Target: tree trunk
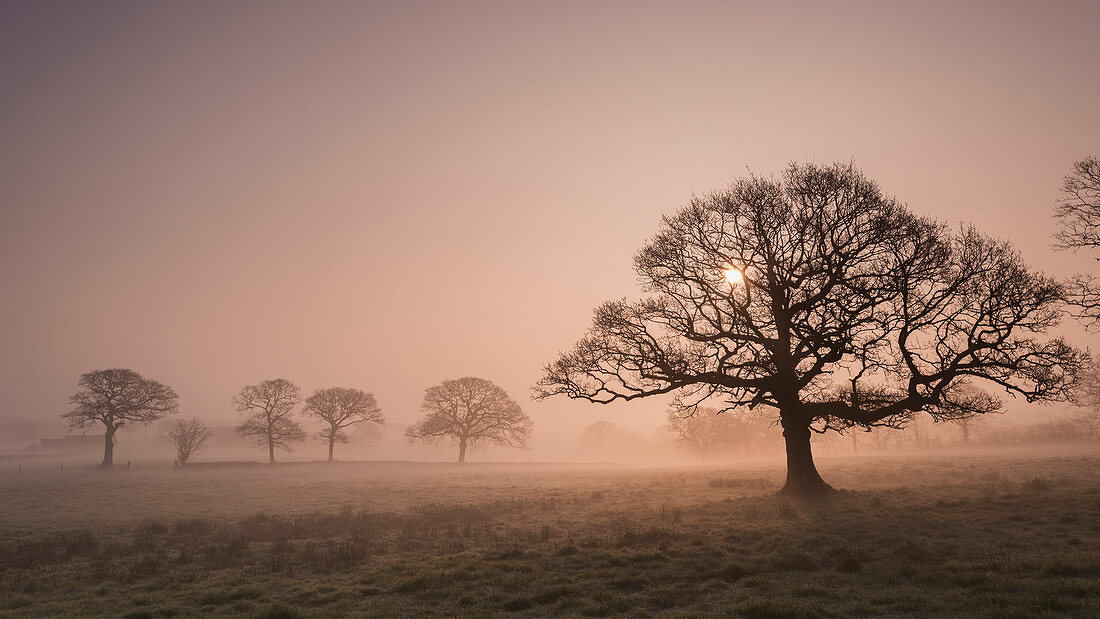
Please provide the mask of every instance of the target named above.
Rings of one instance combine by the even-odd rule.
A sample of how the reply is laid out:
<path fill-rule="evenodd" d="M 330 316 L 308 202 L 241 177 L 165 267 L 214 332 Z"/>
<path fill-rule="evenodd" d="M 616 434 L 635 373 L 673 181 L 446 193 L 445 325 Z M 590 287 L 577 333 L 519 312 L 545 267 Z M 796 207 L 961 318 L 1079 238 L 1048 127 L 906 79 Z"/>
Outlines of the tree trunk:
<path fill-rule="evenodd" d="M 460 448 L 458 462 L 461 463 L 465 463 L 466 461 L 467 440 L 464 438 L 460 440 L 459 447 Z"/>
<path fill-rule="evenodd" d="M 793 495 L 810 495 L 827 493 L 833 490 L 831 486 L 825 483 L 820 476 L 815 466 L 812 455 L 810 441 L 811 433 L 808 424 L 802 423 L 783 421 L 783 434 L 785 441 L 787 460 L 787 474 L 785 486 L 780 490 L 780 494 Z"/>
<path fill-rule="evenodd" d="M 962 433 L 962 441 L 964 446 L 969 446 L 970 443 L 969 438 L 969 431 L 968 424 L 965 420 L 961 423 Z"/>
<path fill-rule="evenodd" d="M 269 452 L 269 464 L 273 463 L 275 462 L 274 451 L 274 444 L 273 439 L 269 436 L 268 442 Z"/>
<path fill-rule="evenodd" d="M 334 435 L 330 435 L 328 445 L 328 462 L 334 462 L 334 445 L 335 439 Z"/>
<path fill-rule="evenodd" d="M 113 441 L 117 428 L 113 427 L 107 427 L 105 434 L 105 449 L 103 461 L 102 461 L 100 466 L 104 468 L 112 467 L 113 463 Z"/>

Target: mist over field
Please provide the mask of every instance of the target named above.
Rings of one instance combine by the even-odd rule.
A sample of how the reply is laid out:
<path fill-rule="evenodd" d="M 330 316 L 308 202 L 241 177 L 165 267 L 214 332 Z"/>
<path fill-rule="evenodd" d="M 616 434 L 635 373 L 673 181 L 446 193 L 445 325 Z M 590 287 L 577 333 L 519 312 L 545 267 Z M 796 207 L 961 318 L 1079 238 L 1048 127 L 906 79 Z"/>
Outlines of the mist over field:
<path fill-rule="evenodd" d="M 541 2 L 457 1 L 276 3 L 272 2 L 0 1 L 0 617 L 43 616 L 1100 616 L 1100 279 L 1099 5 L 1087 2 Z"/>

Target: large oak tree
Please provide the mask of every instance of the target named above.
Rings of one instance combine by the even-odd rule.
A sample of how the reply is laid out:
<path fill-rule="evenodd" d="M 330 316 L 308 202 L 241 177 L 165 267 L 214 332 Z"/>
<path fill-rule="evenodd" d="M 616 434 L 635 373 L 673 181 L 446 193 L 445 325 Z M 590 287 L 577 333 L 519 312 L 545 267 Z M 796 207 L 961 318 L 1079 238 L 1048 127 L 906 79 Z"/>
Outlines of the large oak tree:
<path fill-rule="evenodd" d="M 421 408 L 425 415 L 423 419 L 407 428 L 405 434 L 410 443 L 418 440 L 433 443 L 445 438 L 458 445 L 459 449 L 458 463 L 465 463 L 467 447 L 487 443 L 492 443 L 524 449 L 533 427 L 532 421 L 503 389 L 488 380 L 475 377 L 464 377 L 445 381 L 426 390 Z"/>
<path fill-rule="evenodd" d="M 102 424 L 105 429 L 105 449 L 101 467 L 110 467 L 113 462 L 114 439 L 118 428 L 131 423 L 149 423 L 163 418 L 178 411 L 178 396 L 171 388 L 157 381 L 145 378 L 137 372 L 127 369 L 109 369 L 93 371 L 83 374 L 77 384 L 82 388 L 69 399 L 73 409 L 64 415 L 74 428 L 84 428 L 94 424 Z"/>
<path fill-rule="evenodd" d="M 811 432 L 904 424 L 922 410 L 938 420 L 953 420 L 999 409 L 1000 401 L 964 384 L 981 381 L 1033 402 L 1067 399 L 1086 354 L 1045 333 L 1061 319 L 1066 290 L 1057 281 L 1029 268 L 1009 243 L 984 236 L 968 225 L 956 230 L 911 212 L 850 164 L 793 164 L 778 178 L 742 177 L 725 190 L 694 198 L 688 206 L 664 220 L 660 230 L 635 256 L 635 268 L 648 296 L 636 302 L 612 301 L 598 307 L 590 333 L 548 366 L 535 389 L 537 398 L 558 395 L 600 403 L 677 393 L 682 401 L 724 401 L 727 406 L 769 407 L 779 419 L 787 451 L 786 493 L 812 493 L 830 490 L 813 465 Z"/>

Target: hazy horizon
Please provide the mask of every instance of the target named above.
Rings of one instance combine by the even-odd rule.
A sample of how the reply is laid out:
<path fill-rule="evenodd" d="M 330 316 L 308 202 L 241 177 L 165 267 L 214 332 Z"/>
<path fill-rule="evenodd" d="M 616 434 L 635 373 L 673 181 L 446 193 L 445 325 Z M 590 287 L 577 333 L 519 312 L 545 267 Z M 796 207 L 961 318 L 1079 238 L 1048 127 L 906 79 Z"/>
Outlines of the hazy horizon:
<path fill-rule="evenodd" d="M 423 390 L 445 379 L 479 375 L 500 384 L 534 419 L 531 459 L 549 459 L 571 447 L 583 426 L 604 419 L 647 434 L 665 418 L 663 400 L 600 407 L 566 400 L 529 401 L 529 391 L 544 364 L 582 335 L 600 301 L 640 295 L 630 259 L 668 213 L 744 174 L 774 175 L 790 161 L 851 161 L 914 211 L 1012 240 L 1032 266 L 1062 277 L 1091 268 L 1092 257 L 1050 250 L 1058 188 L 1073 162 L 1098 151 L 1100 132 L 1096 3 L 633 3 L 272 3 L 2 2 L 0 11 L 0 290 L 0 417 L 43 420 L 59 425 L 81 372 L 123 366 L 170 385 L 180 394 L 181 415 L 231 423 L 238 418 L 229 399 L 246 384 L 282 376 L 310 391 L 333 385 L 373 391 L 390 424 L 399 427 L 417 420 Z M 1008 400 L 1010 415 L 1040 417 L 1061 409 Z M 1097 339 L 1069 321 L 1062 329 L 1084 348 Z"/>

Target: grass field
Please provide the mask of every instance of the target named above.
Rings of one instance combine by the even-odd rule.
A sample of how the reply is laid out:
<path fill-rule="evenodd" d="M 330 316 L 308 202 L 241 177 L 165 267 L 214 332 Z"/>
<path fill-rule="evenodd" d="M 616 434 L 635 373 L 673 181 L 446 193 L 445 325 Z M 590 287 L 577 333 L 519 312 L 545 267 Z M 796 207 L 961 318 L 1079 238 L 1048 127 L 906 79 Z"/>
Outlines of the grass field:
<path fill-rule="evenodd" d="M 827 481 L 846 490 L 827 500 L 801 502 L 774 496 L 784 474 L 780 465 L 659 469 L 584 465 L 434 465 L 399 463 L 296 464 L 115 473 L 34 471 L 0 473 L 0 615 L 255 616 L 424 615 L 675 615 L 820 616 L 877 615 L 1098 616 L 1100 606 L 1100 456 L 988 456 L 831 458 L 820 463 Z"/>

